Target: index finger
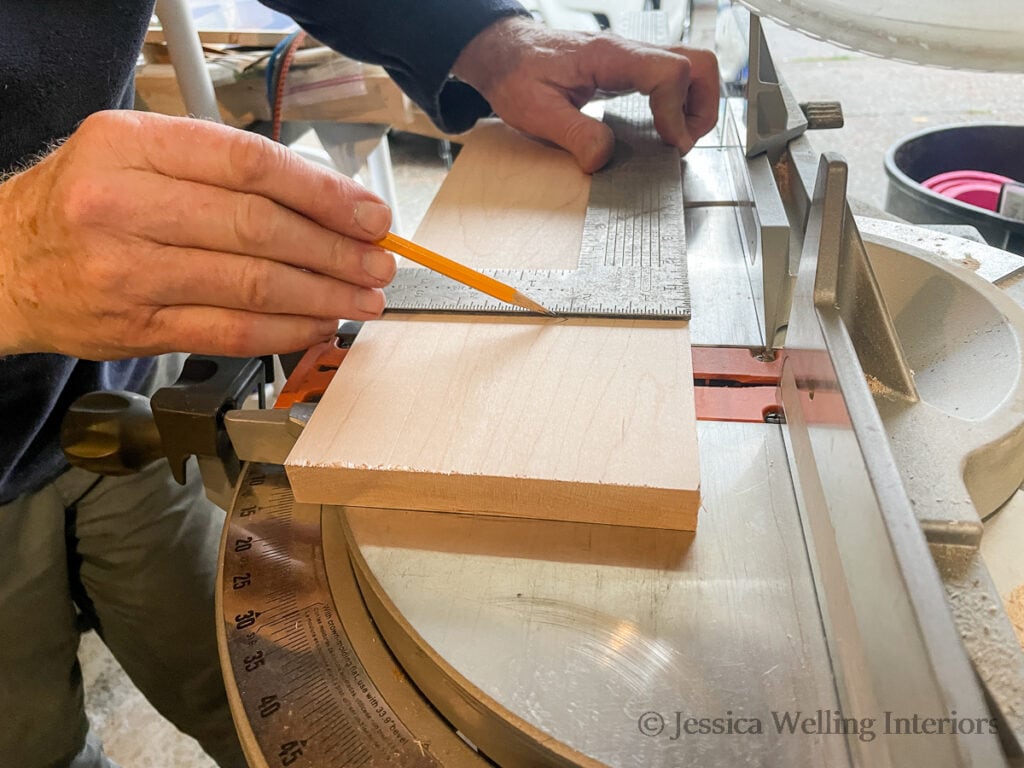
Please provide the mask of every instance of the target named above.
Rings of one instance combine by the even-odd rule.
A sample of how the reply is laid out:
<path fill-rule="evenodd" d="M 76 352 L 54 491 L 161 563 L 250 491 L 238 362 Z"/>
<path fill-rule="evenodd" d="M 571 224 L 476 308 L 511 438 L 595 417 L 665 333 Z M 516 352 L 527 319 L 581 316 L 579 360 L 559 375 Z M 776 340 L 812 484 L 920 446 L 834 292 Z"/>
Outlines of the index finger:
<path fill-rule="evenodd" d="M 253 133 L 242 131 L 212 122 L 147 113 L 123 112 L 116 118 L 125 121 L 126 133 L 114 149 L 130 167 L 231 190 L 261 195 L 291 209 L 336 232 L 368 240 L 380 239 L 390 227 L 390 211 L 381 199 L 354 181 L 327 168 L 304 160 L 285 146 Z"/>
<path fill-rule="evenodd" d="M 609 35 L 594 37 L 587 47 L 587 64 L 598 88 L 615 91 L 637 90 L 649 96 L 655 127 L 663 139 L 686 152 L 692 147 L 696 139 L 708 132 L 717 121 L 718 89 L 717 61 L 712 52 L 680 47 L 669 49 L 629 41 Z"/>
<path fill-rule="evenodd" d="M 691 63 L 690 85 L 687 95 L 684 109 L 687 125 L 693 139 L 697 140 L 712 130 L 718 119 L 720 95 L 720 80 L 717 57 L 711 51 L 696 49 L 677 48 L 676 50 L 689 58 Z"/>

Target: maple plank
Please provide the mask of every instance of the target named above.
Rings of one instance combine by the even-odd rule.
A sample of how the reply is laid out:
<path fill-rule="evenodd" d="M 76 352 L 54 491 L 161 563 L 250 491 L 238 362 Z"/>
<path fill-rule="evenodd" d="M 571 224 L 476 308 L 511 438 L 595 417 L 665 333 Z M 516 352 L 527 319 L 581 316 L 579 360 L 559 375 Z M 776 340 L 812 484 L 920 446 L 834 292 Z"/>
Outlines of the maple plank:
<path fill-rule="evenodd" d="M 285 464 L 297 500 L 368 507 L 432 510 L 694 530 L 699 502 L 699 476 L 688 323 L 678 322 L 394 314 L 366 324 Z M 579 251 L 590 180 L 567 154 L 521 136 L 499 123 L 477 130 L 460 155 L 415 237 L 421 244 L 476 267 L 573 268 Z"/>

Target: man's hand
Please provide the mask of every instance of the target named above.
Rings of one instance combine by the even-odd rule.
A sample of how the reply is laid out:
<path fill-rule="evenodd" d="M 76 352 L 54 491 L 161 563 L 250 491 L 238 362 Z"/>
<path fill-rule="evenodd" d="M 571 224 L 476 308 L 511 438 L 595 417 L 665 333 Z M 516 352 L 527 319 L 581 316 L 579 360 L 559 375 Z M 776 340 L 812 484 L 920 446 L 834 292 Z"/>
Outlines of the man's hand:
<path fill-rule="evenodd" d="M 498 115 L 515 128 L 558 144 L 572 153 L 585 171 L 594 172 L 610 161 L 615 143 L 610 127 L 578 112 L 599 90 L 614 92 L 639 91 L 649 96 L 655 126 L 661 137 L 684 153 L 716 124 L 719 100 L 718 64 L 712 52 L 681 47 L 671 49 L 634 42 L 609 34 L 594 35 L 553 30 L 522 16 L 499 20 L 475 37 L 459 55 L 452 73 L 481 92 Z"/>
<path fill-rule="evenodd" d="M 340 318 L 367 319 L 379 316 L 385 305 L 381 289 L 395 274 L 394 256 L 370 243 L 388 231 L 391 213 L 381 200 L 347 178 L 310 163 L 269 140 L 212 123 L 133 112 L 103 112 L 88 118 L 68 141 L 40 163 L 0 185 L 0 354 L 55 351 L 89 359 L 109 359 L 172 351 L 245 355 L 296 350 L 332 335 Z"/>

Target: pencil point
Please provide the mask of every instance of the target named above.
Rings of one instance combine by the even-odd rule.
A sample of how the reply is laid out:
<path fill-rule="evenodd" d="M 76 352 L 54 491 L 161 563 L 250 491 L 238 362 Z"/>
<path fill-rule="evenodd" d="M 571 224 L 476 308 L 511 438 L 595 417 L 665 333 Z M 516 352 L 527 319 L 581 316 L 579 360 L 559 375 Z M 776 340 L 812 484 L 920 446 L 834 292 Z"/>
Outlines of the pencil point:
<path fill-rule="evenodd" d="M 540 314 L 554 317 L 558 314 L 553 312 L 537 302 L 531 299 L 524 294 L 517 291 L 514 296 L 514 303 L 518 306 Z"/>

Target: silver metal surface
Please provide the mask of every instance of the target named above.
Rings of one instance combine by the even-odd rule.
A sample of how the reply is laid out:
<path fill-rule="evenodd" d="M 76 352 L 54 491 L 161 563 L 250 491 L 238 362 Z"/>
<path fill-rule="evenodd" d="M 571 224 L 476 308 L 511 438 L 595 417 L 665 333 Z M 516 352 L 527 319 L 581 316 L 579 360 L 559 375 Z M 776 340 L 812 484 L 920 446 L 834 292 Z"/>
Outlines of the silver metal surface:
<path fill-rule="evenodd" d="M 1018 0 L 980 0 L 971 4 L 958 0 L 889 0 L 866 3 L 843 2 L 839 0 L 741 0 L 760 13 L 817 38 L 827 40 L 842 46 L 893 59 L 955 68 L 1018 72 L 1024 71 L 1024 49 L 1020 44 L 1024 23 Z"/>
<path fill-rule="evenodd" d="M 765 339 L 758 309 L 761 290 L 760 270 L 756 268 L 757 229 L 753 195 L 746 172 L 747 164 L 734 122 L 724 106 L 714 133 L 704 137 L 682 161 L 688 270 L 692 312 L 690 323 L 691 342 L 695 345 L 736 346 L 758 349 L 765 348 Z"/>
<path fill-rule="evenodd" d="M 1006 765 L 989 711 L 951 616 L 940 576 L 916 520 L 914 505 L 927 500 L 908 496 L 862 366 L 855 340 L 857 315 L 845 315 L 837 302 L 850 300 L 831 288 L 841 278 L 849 251 L 833 260 L 822 291 L 821 247 L 833 249 L 852 219 L 845 205 L 844 176 L 834 173 L 835 163 L 823 159 L 814 189 L 789 331 L 782 385 L 787 437 L 802 510 L 807 522 L 842 706 L 848 711 L 890 711 L 904 717 L 925 712 L 951 713 L 986 719 L 991 731 L 979 735 L 887 734 L 872 744 L 855 744 L 858 757 L 878 765 L 983 766 Z"/>
<path fill-rule="evenodd" d="M 808 128 L 808 121 L 795 98 L 778 75 L 764 36 L 759 17 L 751 13 L 749 37 L 749 70 L 746 94 L 747 113 L 745 146 L 748 158 L 765 152 L 771 162 L 777 161 L 786 148 L 789 141 L 803 133 Z"/>
<path fill-rule="evenodd" d="M 809 244 L 814 250 L 816 265 L 813 301 L 820 311 L 836 312 L 845 327 L 861 368 L 885 391 L 890 400 L 913 403 L 919 400 L 913 377 L 892 319 L 888 311 L 846 199 L 848 169 L 843 159 L 827 152 L 820 161 L 813 201 L 817 229 L 812 234 L 810 221 L 804 239 L 804 258 L 807 258 Z"/>
<path fill-rule="evenodd" d="M 712 206 L 725 206 L 732 207 L 743 204 L 737 200 L 736 187 L 732 177 L 728 154 L 729 148 L 717 143 L 713 145 L 697 146 L 682 158 L 683 178 L 683 197 L 686 210 L 693 208 Z M 746 205 L 752 204 L 747 200 Z"/>
<path fill-rule="evenodd" d="M 763 349 L 764 343 L 752 290 L 736 208 L 711 206 L 688 209 L 686 217 L 688 248 L 688 269 L 690 274 L 693 315 L 689 323 L 691 343 L 695 345 L 738 346 Z"/>
<path fill-rule="evenodd" d="M 1002 186 L 998 202 L 997 213 L 1005 217 L 1018 221 L 1024 221 L 1024 184 L 1020 183 L 1007 183 Z"/>
<path fill-rule="evenodd" d="M 884 304 L 875 297 L 873 307 L 893 307 L 896 321 L 879 334 L 861 320 L 885 321 L 884 311 L 847 319 L 863 337 L 856 365 L 866 360 L 877 373 L 879 358 L 864 342 L 881 337 L 906 343 L 924 390 L 924 403 L 907 410 L 882 387 L 882 415 L 888 415 L 887 403 L 905 420 L 902 430 L 888 419 L 885 428 L 910 439 L 894 440 L 895 461 L 911 490 L 916 515 L 933 540 L 977 544 L 977 510 L 986 511 L 1002 501 L 1020 480 L 1019 398 L 1019 369 L 1021 320 L 991 288 L 962 274 L 962 266 L 989 280 L 1004 279 L 1020 269 L 1021 261 L 998 251 L 903 225 L 871 222 L 866 249 L 878 274 Z M 942 576 L 934 582 L 945 587 L 960 638 L 984 684 L 994 710 L 1006 724 L 1003 735 L 1011 753 L 1019 749 L 1024 708 L 1022 656 L 980 560 L 967 550 L 936 544 L 931 549 Z M 745 166 L 754 188 L 732 180 L 741 236 L 768 286 L 779 281 L 770 275 L 771 264 L 780 265 L 786 231 L 765 174 L 759 176 L 749 160 Z M 790 274 L 794 273 L 807 215 L 817 156 L 805 139 L 793 140 L 774 172 L 796 235 L 790 239 Z M 877 708 L 878 694 L 864 691 L 869 671 L 878 667 L 870 648 L 858 650 L 858 628 L 834 608 L 844 655 L 837 654 L 837 671 L 847 707 Z M 826 433 L 831 452 L 816 454 L 827 475 L 843 485 L 830 490 L 860 516 L 855 465 L 848 465 L 845 450 L 855 457 L 866 448 L 854 443 L 843 449 L 835 434 Z M 863 588 L 836 566 L 838 550 L 825 550 L 814 559 L 820 570 L 833 572 L 828 592 L 840 607 L 851 601 L 846 589 L 865 588 L 868 597 L 877 590 L 898 591 L 890 584 L 875 583 Z M 906 429 L 930 409 L 929 401 L 950 399 L 955 410 L 968 403 L 975 413 L 989 413 L 982 424 L 959 421 L 960 429 L 949 430 L 933 418 L 926 428 Z M 737 162 L 728 137 L 739 113 L 726 109 L 719 166 Z M 691 286 L 696 298 L 702 294 L 698 238 L 690 235 Z M 752 269 L 749 288 L 765 327 L 771 327 L 770 308 L 764 306 L 756 269 Z M 728 337 L 736 304 L 728 301 L 731 311 L 712 308 L 710 317 Z M 895 353 L 888 368 L 907 390 L 907 365 Z M 716 189 L 687 198 L 723 204 L 721 192 Z M 932 564 L 904 559 L 901 567 L 934 571 Z M 866 309 L 868 302 L 846 295 L 846 309 Z M 775 246 L 765 236 L 764 223 L 777 225 Z M 842 227 L 829 235 L 831 247 L 841 247 Z M 908 294 L 920 297 L 915 309 L 899 298 Z M 873 760 L 888 760 L 882 746 L 874 748 Z M 688 227 L 699 220 L 694 210 L 688 210 Z M 699 330 L 703 309 L 695 313 L 693 325 Z M 963 492 L 965 478 L 974 487 L 971 496 Z M 912 748 L 906 752 L 919 762 L 923 754 Z M 964 355 L 978 355 L 977 362 L 965 364 Z M 872 568 L 852 562 L 850 569 Z"/>
<path fill-rule="evenodd" d="M 221 123 L 222 119 L 212 81 L 207 69 L 202 48 L 194 23 L 190 6 L 187 0 L 157 0 L 154 11 L 160 22 L 169 54 L 188 114 L 196 118 Z"/>
<path fill-rule="evenodd" d="M 311 416 L 315 407 L 314 403 L 298 403 L 287 409 L 248 409 L 228 411 L 224 417 L 224 424 L 235 452 L 242 461 L 276 464 L 283 464 L 299 435 Z"/>
<path fill-rule="evenodd" d="M 359 553 L 354 562 L 365 589 L 379 605 L 374 617 L 407 673 L 475 744 L 506 727 L 558 759 L 618 766 L 849 765 L 846 734 L 780 732 L 775 719 L 835 712 L 838 704 L 779 428 L 760 424 L 700 423 L 699 440 L 704 481 L 701 518 L 696 535 L 679 532 L 383 510 L 347 510 L 347 524 Z M 677 733 L 691 717 L 722 728 L 751 729 L 756 718 L 762 733 Z M 501 765 L 538 765 L 510 749 Z"/>
<path fill-rule="evenodd" d="M 772 164 L 764 150 L 769 146 L 785 146 L 781 134 L 766 134 L 759 139 L 755 138 L 758 130 L 781 129 L 779 125 L 764 125 L 759 129 L 757 113 L 747 110 L 746 99 L 724 99 L 720 123 L 720 170 L 723 181 L 719 183 L 731 190 L 731 203 L 717 202 L 713 204 L 734 206 L 739 235 L 747 262 L 746 271 L 757 330 L 757 342 L 748 342 L 751 347 L 758 346 L 769 356 L 783 341 L 783 333 L 788 315 L 797 260 L 793 250 L 799 243 L 792 235 L 790 222 L 774 176 Z M 751 43 L 752 69 L 748 87 L 756 92 L 760 59 L 754 55 L 755 38 Z M 752 140 L 761 142 L 761 151 L 748 158 L 747 145 Z M 785 102 L 779 102 L 780 109 L 786 109 Z M 781 131 L 787 132 L 783 121 Z M 690 255 L 691 264 L 697 257 Z"/>
<path fill-rule="evenodd" d="M 767 156 L 759 155 L 748 160 L 747 165 L 755 206 L 752 210 L 756 217 L 756 242 L 752 250 L 759 262 L 761 279 L 755 280 L 756 271 L 752 275 L 751 283 L 756 292 L 762 328 L 767 347 L 773 349 L 781 343 L 780 333 L 788 323 L 795 273 L 795 264 L 791 267 L 791 230 L 787 214 Z"/>
<path fill-rule="evenodd" d="M 705 291 L 709 300 L 692 299 L 699 309 L 690 320 L 699 334 L 704 327 L 711 326 L 711 340 L 693 343 L 727 345 L 737 343 L 770 351 L 781 345 L 788 316 L 798 260 L 799 240 L 793 237 L 788 214 L 767 155 L 763 152 L 747 158 L 745 131 L 757 130 L 749 124 L 758 122 L 752 113 L 746 113 L 746 101 L 731 99 L 724 102 L 720 123 L 720 137 L 715 147 L 699 147 L 684 159 L 684 193 L 687 211 L 688 261 L 691 274 L 691 296 Z M 734 238 L 723 239 L 717 244 L 694 231 L 705 224 L 701 208 L 730 207 L 737 229 L 739 248 L 745 257 L 744 276 L 732 267 Z M 722 280 L 701 275 L 700 271 L 726 271 L 725 290 L 745 292 L 749 300 L 724 302 L 712 294 L 723 286 Z M 753 333 L 744 330 L 737 338 L 734 332 L 738 313 L 756 326 Z M 735 278 L 747 285 L 733 288 L 727 277 Z M 776 140 L 764 135 L 763 141 L 774 146 Z M 723 310 L 732 316 L 723 319 Z"/>

